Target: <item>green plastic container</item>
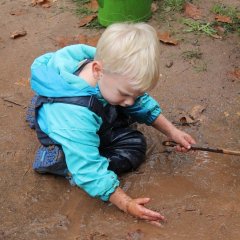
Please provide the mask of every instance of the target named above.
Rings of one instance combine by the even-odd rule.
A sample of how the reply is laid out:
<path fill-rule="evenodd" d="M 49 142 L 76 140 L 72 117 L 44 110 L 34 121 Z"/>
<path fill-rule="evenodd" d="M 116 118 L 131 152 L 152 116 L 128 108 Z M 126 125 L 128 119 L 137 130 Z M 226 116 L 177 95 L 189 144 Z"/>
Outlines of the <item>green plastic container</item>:
<path fill-rule="evenodd" d="M 98 14 L 98 20 L 101 25 L 106 26 L 107 26 L 113 23 L 120 22 L 138 22 L 148 20 L 151 16 L 152 12 L 151 11 L 151 6 L 152 0 L 98 0 L 99 5 Z"/>

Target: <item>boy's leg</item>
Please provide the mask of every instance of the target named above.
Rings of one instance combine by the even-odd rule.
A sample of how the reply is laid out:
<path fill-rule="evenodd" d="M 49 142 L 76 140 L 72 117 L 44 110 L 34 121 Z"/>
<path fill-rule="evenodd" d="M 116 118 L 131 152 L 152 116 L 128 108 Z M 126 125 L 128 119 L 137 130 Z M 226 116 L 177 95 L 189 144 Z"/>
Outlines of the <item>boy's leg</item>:
<path fill-rule="evenodd" d="M 142 133 L 136 130 L 126 127 L 128 128 L 121 128 L 113 129 L 104 134 L 104 136 L 101 136 L 101 142 L 100 151 L 101 155 L 105 156 L 109 161 L 109 170 L 113 171 L 117 174 L 121 174 L 137 169 L 144 160 L 146 152 L 146 142 L 144 137 Z"/>

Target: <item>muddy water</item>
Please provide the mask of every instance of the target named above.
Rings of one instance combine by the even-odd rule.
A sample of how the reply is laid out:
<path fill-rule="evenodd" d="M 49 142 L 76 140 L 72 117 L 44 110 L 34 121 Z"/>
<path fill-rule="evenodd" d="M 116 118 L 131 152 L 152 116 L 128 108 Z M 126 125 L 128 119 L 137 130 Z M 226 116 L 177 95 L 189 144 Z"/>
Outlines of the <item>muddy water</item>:
<path fill-rule="evenodd" d="M 148 206 L 152 209 L 156 210 L 164 214 L 167 219 L 162 228 L 157 228 L 139 220 L 137 220 L 120 212 L 112 205 L 99 202 L 100 201 L 86 199 L 79 201 L 79 191 L 74 191 L 70 194 L 69 199 L 64 206 L 68 218 L 72 224 L 69 227 L 69 232 L 79 239 L 181 239 L 239 239 L 240 235 L 240 176 L 239 172 L 240 166 L 240 158 L 237 156 L 233 156 L 200 151 L 184 154 L 164 149 L 161 145 L 163 137 L 144 127 L 139 128 L 146 133 L 149 148 L 146 161 L 137 172 L 126 175 L 121 178 L 122 186 L 125 191 L 133 197 L 146 196 L 151 197 L 152 201 Z M 223 138 L 216 142 L 221 146 L 228 145 Z M 203 132 L 202 128 L 198 131 Z M 208 138 L 205 132 L 205 138 Z"/>

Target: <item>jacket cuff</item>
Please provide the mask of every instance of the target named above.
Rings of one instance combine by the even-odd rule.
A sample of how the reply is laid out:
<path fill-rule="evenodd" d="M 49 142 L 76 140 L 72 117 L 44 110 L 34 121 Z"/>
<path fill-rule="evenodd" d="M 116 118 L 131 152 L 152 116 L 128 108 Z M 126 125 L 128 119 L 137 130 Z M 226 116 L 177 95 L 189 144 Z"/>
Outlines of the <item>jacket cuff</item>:
<path fill-rule="evenodd" d="M 118 179 L 117 181 L 115 181 L 112 187 L 110 187 L 112 188 L 108 190 L 105 194 L 100 197 L 100 199 L 104 201 L 108 201 L 112 193 L 114 193 L 117 187 L 119 187 L 120 183 Z"/>

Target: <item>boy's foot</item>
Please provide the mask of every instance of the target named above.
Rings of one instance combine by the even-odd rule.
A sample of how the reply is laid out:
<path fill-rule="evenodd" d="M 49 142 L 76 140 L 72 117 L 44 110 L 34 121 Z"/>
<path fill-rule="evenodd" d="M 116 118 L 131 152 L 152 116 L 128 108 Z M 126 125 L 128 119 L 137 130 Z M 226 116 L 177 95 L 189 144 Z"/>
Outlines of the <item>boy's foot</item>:
<path fill-rule="evenodd" d="M 61 148 L 62 147 L 56 146 L 58 145 L 53 145 L 46 147 L 41 145 L 38 149 L 36 153 L 35 159 L 33 165 L 33 169 L 39 173 L 49 173 L 58 175 L 66 177 L 68 176 L 68 171 L 65 160 L 64 154 Z"/>

